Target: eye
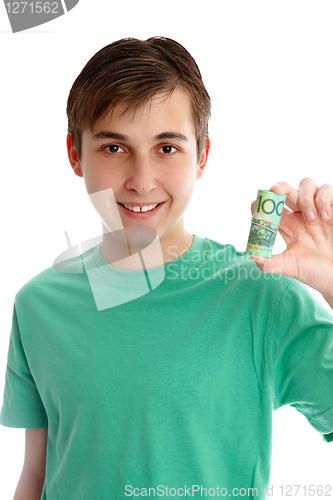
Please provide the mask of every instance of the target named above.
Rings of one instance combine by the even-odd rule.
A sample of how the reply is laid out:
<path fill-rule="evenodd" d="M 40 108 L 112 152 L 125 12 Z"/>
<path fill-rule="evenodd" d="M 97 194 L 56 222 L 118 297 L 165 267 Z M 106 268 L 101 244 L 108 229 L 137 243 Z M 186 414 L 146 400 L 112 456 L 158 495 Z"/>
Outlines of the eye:
<path fill-rule="evenodd" d="M 165 154 L 170 154 L 178 150 L 177 149 L 177 148 L 171 145 L 164 145 L 158 150 L 161 152 Z"/>
<path fill-rule="evenodd" d="M 115 154 L 121 152 L 125 152 L 123 148 L 122 149 L 119 145 L 113 144 L 107 146 L 103 149 L 112 154 Z"/>

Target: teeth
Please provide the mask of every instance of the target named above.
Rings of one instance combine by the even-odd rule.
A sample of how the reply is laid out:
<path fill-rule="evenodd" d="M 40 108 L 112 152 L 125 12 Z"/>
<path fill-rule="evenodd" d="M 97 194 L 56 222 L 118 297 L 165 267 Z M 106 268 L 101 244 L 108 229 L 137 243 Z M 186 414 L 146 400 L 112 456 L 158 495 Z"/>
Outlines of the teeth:
<path fill-rule="evenodd" d="M 135 212 L 145 212 L 154 209 L 158 204 L 151 205 L 147 206 L 140 207 L 136 206 L 132 206 L 124 204 L 124 206 L 125 208 Z"/>

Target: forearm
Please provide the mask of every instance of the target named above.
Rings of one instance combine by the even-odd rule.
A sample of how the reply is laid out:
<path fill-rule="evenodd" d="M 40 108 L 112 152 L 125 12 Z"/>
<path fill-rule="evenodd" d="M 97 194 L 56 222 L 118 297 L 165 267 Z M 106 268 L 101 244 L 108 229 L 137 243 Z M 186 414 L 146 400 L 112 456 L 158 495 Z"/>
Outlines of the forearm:
<path fill-rule="evenodd" d="M 42 494 L 43 484 L 42 482 L 29 477 L 23 473 L 22 473 L 20 478 L 14 495 L 13 500 L 40 500 Z"/>

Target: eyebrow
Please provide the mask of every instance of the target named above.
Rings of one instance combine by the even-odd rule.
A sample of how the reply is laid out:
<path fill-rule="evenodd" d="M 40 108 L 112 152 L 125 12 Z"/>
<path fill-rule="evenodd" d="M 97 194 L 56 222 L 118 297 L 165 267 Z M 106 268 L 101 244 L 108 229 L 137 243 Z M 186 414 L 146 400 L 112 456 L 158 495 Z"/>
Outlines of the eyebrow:
<path fill-rule="evenodd" d="M 188 141 L 188 138 L 184 135 L 180 133 L 176 132 L 168 132 L 168 131 L 157 135 L 153 138 L 153 142 L 166 139 L 176 139 L 182 141 Z"/>
<path fill-rule="evenodd" d="M 107 139 L 111 139 L 121 141 L 129 142 L 130 140 L 128 136 L 116 132 L 108 131 L 101 131 L 93 136 L 92 140 Z M 156 142 L 160 140 L 169 139 L 176 139 L 180 141 L 188 141 L 188 138 L 184 135 L 180 133 L 176 132 L 167 131 L 153 137 L 153 142 Z"/>
<path fill-rule="evenodd" d="M 125 135 L 114 132 L 104 131 L 103 131 L 96 134 L 92 137 L 93 140 L 106 139 L 112 139 L 122 141 L 129 141 L 129 137 Z"/>

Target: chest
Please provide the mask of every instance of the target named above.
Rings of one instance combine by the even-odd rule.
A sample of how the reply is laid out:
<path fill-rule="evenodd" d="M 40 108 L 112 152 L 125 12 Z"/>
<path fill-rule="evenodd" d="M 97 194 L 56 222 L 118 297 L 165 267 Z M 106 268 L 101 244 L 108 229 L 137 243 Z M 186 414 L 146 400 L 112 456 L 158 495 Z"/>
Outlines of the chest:
<path fill-rule="evenodd" d="M 211 408 L 217 404 L 224 405 L 224 411 L 237 408 L 258 398 L 265 375 L 264 346 L 248 315 L 241 316 L 234 311 L 217 307 L 203 309 L 193 308 L 190 314 L 188 308 L 175 307 L 172 315 L 156 308 L 138 311 L 133 311 L 114 308 L 107 313 L 73 311 L 58 317 L 57 322 L 50 322 L 48 316 L 41 316 L 34 334 L 39 337 L 38 352 L 30 351 L 29 356 L 32 371 L 45 401 L 51 398 L 52 404 L 75 401 L 83 407 L 105 401 L 111 408 L 130 401 L 134 406 L 149 401 L 155 406 L 162 408 L 168 405 L 173 408 Z"/>

